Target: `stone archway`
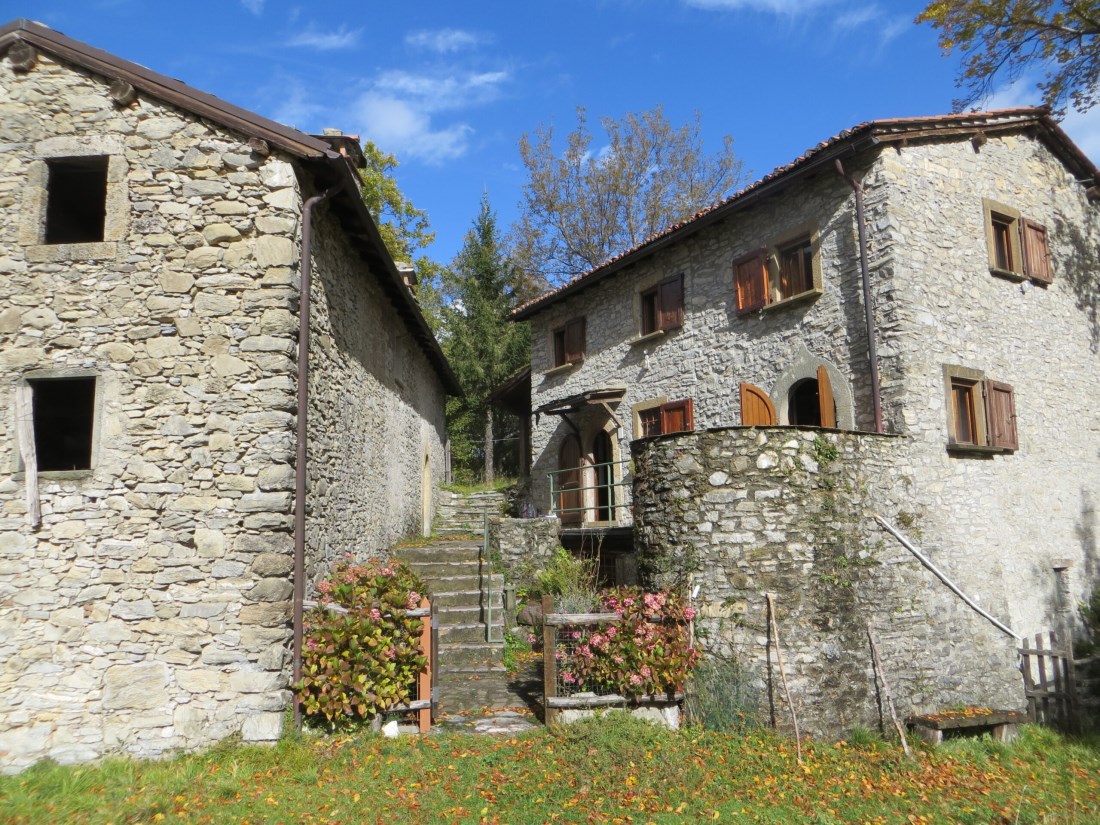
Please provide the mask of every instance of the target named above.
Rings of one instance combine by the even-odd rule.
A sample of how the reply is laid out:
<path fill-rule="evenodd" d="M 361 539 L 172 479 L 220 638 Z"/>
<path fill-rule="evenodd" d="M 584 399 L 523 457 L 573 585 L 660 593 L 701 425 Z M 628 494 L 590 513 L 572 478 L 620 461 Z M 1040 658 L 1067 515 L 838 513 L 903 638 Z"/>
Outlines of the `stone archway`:
<path fill-rule="evenodd" d="M 828 375 L 835 404 L 836 424 L 838 429 L 855 430 L 853 395 L 847 377 L 833 364 L 811 353 L 804 345 L 800 344 L 790 363 L 775 381 L 770 394 L 776 408 L 779 424 L 788 425 L 793 423 L 790 416 L 792 401 L 797 402 L 796 394 L 810 385 L 806 382 L 813 381 L 813 386 L 817 385 L 819 367 L 824 369 Z"/>

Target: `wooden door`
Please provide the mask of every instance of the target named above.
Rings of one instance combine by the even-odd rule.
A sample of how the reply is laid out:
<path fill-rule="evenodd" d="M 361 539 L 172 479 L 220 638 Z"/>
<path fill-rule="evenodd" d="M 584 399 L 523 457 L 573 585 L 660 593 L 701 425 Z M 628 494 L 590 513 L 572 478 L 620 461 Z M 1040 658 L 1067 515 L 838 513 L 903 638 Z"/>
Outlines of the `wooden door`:
<path fill-rule="evenodd" d="M 563 526 L 567 525 L 576 526 L 583 522 L 583 492 L 581 488 L 581 453 L 579 439 L 574 435 L 568 435 L 563 441 L 559 451 L 558 472 L 556 479 L 558 513 Z"/>

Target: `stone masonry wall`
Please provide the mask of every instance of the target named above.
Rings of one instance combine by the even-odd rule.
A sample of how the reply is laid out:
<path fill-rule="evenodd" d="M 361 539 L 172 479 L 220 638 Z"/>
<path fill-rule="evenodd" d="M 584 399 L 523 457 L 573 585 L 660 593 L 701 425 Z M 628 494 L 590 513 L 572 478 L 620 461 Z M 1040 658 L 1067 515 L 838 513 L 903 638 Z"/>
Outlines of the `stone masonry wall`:
<path fill-rule="evenodd" d="M 120 109 L 107 96 L 107 82 L 43 57 L 29 74 L 14 74 L 7 59 L 0 63 L 0 459 L 0 770 L 17 770 L 44 756 L 71 763 L 121 751 L 145 755 L 198 746 L 239 731 L 246 740 L 275 738 L 288 696 L 284 653 L 289 634 L 287 574 L 291 543 L 289 467 L 293 457 L 293 374 L 299 193 L 293 168 L 285 157 L 251 155 L 245 139 L 146 98 Z M 41 474 L 42 518 L 41 529 L 30 528 L 15 434 L 14 389 L 32 370 L 58 376 L 74 370 L 95 374 L 98 383 L 97 436 L 91 471 Z M 109 156 L 108 215 L 103 243 L 43 245 L 45 158 L 90 154 Z"/>
<path fill-rule="evenodd" d="M 1016 668 L 1015 642 L 964 604 L 872 519 L 877 512 L 894 524 L 912 526 L 918 489 L 895 468 L 905 465 L 912 444 L 905 438 L 790 428 L 733 428 L 635 441 L 635 541 L 644 578 L 656 586 L 699 588 L 697 629 L 706 653 L 736 660 L 758 679 L 764 715 L 789 730 L 789 715 L 780 688 L 774 648 L 769 647 L 766 594 L 774 594 L 782 654 L 803 733 L 839 737 L 857 725 L 875 728 L 890 724 L 875 688 L 866 625 L 873 626 L 899 714 L 932 711 L 960 704 L 1002 707 L 1022 706 L 1022 680 Z"/>
<path fill-rule="evenodd" d="M 1100 585 L 1100 516 L 1100 420 L 1094 405 L 1100 394 L 1100 254 L 1098 207 L 1085 199 L 1084 189 L 1042 142 L 1024 135 L 992 137 L 976 152 L 969 141 L 943 142 L 883 151 L 877 169 L 889 193 L 883 218 L 874 228 L 880 247 L 889 247 L 895 322 L 884 347 L 898 357 L 903 418 L 897 426 L 914 444 L 908 464 L 897 471 L 912 477 L 919 491 L 920 507 L 913 509 L 923 546 L 943 563 L 945 571 L 1018 632 L 1029 636 L 1076 622 L 1076 605 Z M 1014 388 L 1019 449 L 1012 454 L 976 455 L 946 451 L 948 406 L 943 376 L 944 365 L 967 367 Z M 983 197 L 998 202 L 1047 227 L 1055 280 L 1047 287 L 991 275 L 984 226 Z M 1071 594 L 1068 600 L 1057 595 L 1060 586 Z"/>
<path fill-rule="evenodd" d="M 652 255 L 599 284 L 551 306 L 532 317 L 532 407 L 588 390 L 613 386 L 627 389 L 615 411 L 623 427 L 612 434 L 618 460 L 628 458 L 634 433 L 633 405 L 646 402 L 693 398 L 697 429 L 740 424 L 739 383 L 749 381 L 771 394 L 781 415 L 785 415 L 784 396 L 796 374 L 822 363 L 829 365 L 839 406 L 850 411 L 842 428 L 873 429 L 870 401 L 853 198 L 850 187 L 833 172 L 802 184 L 796 197 L 781 193 Z M 748 315 L 737 315 L 731 262 L 743 254 L 811 229 L 819 233 L 822 294 L 772 306 Z M 663 279 L 683 273 L 685 316 L 682 328 L 640 341 L 640 293 Z M 545 512 L 549 507 L 548 472 L 556 470 L 561 442 L 572 431 L 558 416 L 542 416 L 532 430 L 532 500 Z M 553 370 L 552 331 L 574 317 L 587 317 L 587 337 L 584 362 L 568 370 Z M 582 454 L 590 453 L 595 432 L 612 427 L 606 412 L 593 406 L 574 417 L 581 429 Z M 875 174 L 866 179 L 868 211 L 873 220 L 881 208 L 883 196 Z M 875 277 L 876 299 L 888 281 Z M 881 263 L 871 250 L 876 273 Z"/>
<path fill-rule="evenodd" d="M 316 577 L 337 557 L 349 551 L 360 556 L 383 555 L 399 537 L 430 532 L 433 492 L 443 478 L 445 441 L 444 392 L 441 381 L 376 281 L 325 207 L 319 208 L 314 238 L 315 274 L 311 317 L 312 339 L 310 372 L 308 555 Z"/>

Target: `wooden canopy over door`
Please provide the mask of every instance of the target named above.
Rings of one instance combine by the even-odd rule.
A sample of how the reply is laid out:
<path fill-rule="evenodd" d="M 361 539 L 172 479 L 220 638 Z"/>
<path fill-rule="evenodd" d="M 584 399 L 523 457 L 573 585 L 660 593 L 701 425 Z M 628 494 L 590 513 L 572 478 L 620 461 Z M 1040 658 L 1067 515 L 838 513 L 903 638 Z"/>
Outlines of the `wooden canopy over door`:
<path fill-rule="evenodd" d="M 560 447 L 558 465 L 559 473 L 557 477 L 557 509 L 562 525 L 576 526 L 583 522 L 583 492 L 581 488 L 581 450 L 578 438 L 572 434 L 565 437 Z"/>
<path fill-rule="evenodd" d="M 747 426 L 773 426 L 778 422 L 774 406 L 768 394 L 757 386 L 747 383 L 740 383 L 741 424 Z"/>

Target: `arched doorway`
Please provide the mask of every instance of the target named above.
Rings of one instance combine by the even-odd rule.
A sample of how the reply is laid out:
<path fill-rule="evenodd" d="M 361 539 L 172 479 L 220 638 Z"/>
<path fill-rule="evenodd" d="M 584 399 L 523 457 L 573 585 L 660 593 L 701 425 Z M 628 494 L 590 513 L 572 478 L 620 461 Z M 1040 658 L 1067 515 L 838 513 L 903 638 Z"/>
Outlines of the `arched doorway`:
<path fill-rule="evenodd" d="M 605 430 L 600 430 L 594 435 L 592 452 L 595 474 L 595 495 L 596 517 L 598 521 L 610 522 L 614 520 L 614 485 L 613 446 L 609 433 Z"/>
<path fill-rule="evenodd" d="M 803 379 L 792 386 L 789 393 L 788 408 L 788 423 L 797 426 L 822 426 L 818 381 L 814 379 Z"/>
<path fill-rule="evenodd" d="M 571 433 L 564 438 L 559 450 L 558 473 L 556 477 L 557 501 L 557 509 L 562 525 L 580 525 L 583 520 L 583 491 L 581 487 L 581 451 L 579 439 Z"/>

